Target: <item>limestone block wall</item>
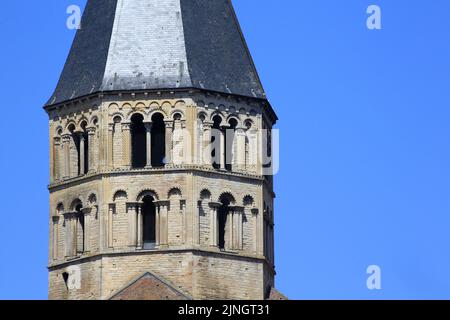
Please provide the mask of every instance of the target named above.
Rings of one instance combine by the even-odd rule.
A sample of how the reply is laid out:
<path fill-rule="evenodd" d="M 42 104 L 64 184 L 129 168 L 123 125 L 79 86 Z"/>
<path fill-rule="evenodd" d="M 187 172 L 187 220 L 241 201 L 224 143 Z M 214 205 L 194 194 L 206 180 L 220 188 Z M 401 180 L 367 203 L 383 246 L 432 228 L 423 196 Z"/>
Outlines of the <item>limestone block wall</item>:
<path fill-rule="evenodd" d="M 51 268 L 49 297 L 59 299 L 91 299 L 106 298 L 141 273 L 149 271 L 175 283 L 196 298 L 213 298 L 259 299 L 263 297 L 264 285 L 273 282 L 273 271 L 270 262 L 274 262 L 273 241 L 273 199 L 272 184 L 264 179 L 259 161 L 262 148 L 258 129 L 271 128 L 272 122 L 261 103 L 257 101 L 197 93 L 186 94 L 178 93 L 148 94 L 126 94 L 88 99 L 48 110 L 50 118 L 50 236 L 49 264 Z M 163 115 L 165 127 L 167 165 L 162 168 L 131 168 L 131 116 L 140 113 L 148 123 L 157 112 Z M 162 217 L 159 223 L 162 228 L 164 243 L 150 251 L 140 248 L 136 219 L 145 195 L 151 195 L 158 204 Z M 218 116 L 221 120 L 221 128 L 227 128 L 234 120 L 237 125 L 232 147 L 232 170 L 214 169 L 209 157 L 212 125 Z M 214 240 L 217 235 L 217 210 L 224 197 L 228 199 L 234 215 L 228 219 L 225 232 L 228 238 L 233 235 L 223 255 Z M 80 266 L 82 283 L 81 289 L 68 290 L 62 275 L 70 266 Z M 88 136 L 86 149 L 77 146 L 76 138 L 81 135 Z M 80 216 L 85 218 L 85 226 L 81 224 Z M 79 159 L 85 159 L 83 152 L 87 152 L 87 162 Z M 87 166 L 87 175 L 82 169 Z"/>
<path fill-rule="evenodd" d="M 264 294 L 263 287 L 265 286 L 263 272 L 263 262 L 260 261 L 248 260 L 244 258 L 236 258 L 232 256 L 214 255 L 199 252 L 194 254 L 193 265 L 194 288 L 193 295 L 195 299 L 227 299 L 250 300 L 264 300 Z"/>
<path fill-rule="evenodd" d="M 100 298 L 101 276 L 101 258 L 94 258 L 89 260 L 81 262 L 75 262 L 69 265 L 62 266 L 50 271 L 49 276 L 49 292 L 48 296 L 50 300 L 96 300 Z M 64 278 L 63 273 L 70 274 L 72 280 L 75 279 L 72 283 L 67 283 Z"/>
<path fill-rule="evenodd" d="M 194 299 L 225 299 L 258 300 L 264 299 L 265 290 L 273 281 L 273 275 L 267 272 L 263 261 L 244 258 L 236 258 L 230 255 L 196 251 L 192 252 L 187 251 L 173 252 L 148 252 L 137 254 L 124 254 L 108 255 L 101 258 L 88 260 L 84 262 L 75 262 L 67 266 L 62 266 L 51 271 L 49 279 L 50 284 L 49 299 L 108 299 L 135 279 L 147 272 L 150 272 L 166 280 L 176 288 L 188 294 Z M 64 280 L 63 273 L 75 268 L 79 270 L 79 287 L 68 287 Z"/>

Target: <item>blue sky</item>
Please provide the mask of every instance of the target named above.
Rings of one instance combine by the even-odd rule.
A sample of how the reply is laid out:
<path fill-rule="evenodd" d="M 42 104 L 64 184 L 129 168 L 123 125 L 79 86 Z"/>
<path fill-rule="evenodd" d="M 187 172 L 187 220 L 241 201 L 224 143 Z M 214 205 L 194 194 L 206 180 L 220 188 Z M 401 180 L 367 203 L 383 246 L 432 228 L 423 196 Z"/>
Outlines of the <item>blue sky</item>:
<path fill-rule="evenodd" d="M 281 137 L 281 169 L 276 178 L 276 231 L 277 287 L 292 299 L 450 299 L 450 231 L 450 89 L 450 2 L 446 0 L 370 0 L 285 0 L 281 1 L 255 0 L 234 0 L 236 10 L 269 98 L 280 118 L 278 126 Z M 47 293 L 48 191 L 48 137 L 47 118 L 42 106 L 54 89 L 74 35 L 65 25 L 67 5 L 84 5 L 84 1 L 68 0 L 28 1 L 5 1 L 0 12 L 0 80 L 2 112 L 0 159 L 2 204 L 0 230 L 0 299 L 46 299 Z M 374 263 L 382 269 L 382 291 L 369 291 L 366 286 L 366 268 Z M 366 8 L 372 4 L 380 5 L 382 12 L 382 30 L 371 31 L 366 28 Z"/>

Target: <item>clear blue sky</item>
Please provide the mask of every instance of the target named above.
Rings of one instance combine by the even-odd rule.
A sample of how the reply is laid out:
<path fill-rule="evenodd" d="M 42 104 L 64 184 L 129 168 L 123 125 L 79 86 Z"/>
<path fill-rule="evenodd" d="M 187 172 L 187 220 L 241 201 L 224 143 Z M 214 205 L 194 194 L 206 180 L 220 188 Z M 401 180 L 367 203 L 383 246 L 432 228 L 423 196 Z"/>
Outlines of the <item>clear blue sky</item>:
<path fill-rule="evenodd" d="M 281 146 L 281 171 L 276 177 L 276 229 L 277 287 L 292 299 L 335 298 L 385 299 L 450 298 L 450 89 L 450 2 L 446 0 L 340 0 L 235 0 L 235 5 L 250 48 L 269 97 L 280 118 Z M 0 299 L 46 299 L 47 293 L 48 191 L 48 139 L 47 116 L 41 108 L 54 89 L 74 35 L 65 26 L 67 5 L 85 3 L 81 0 L 3 1 L 0 12 L 0 79 L 2 114 L 0 146 L 2 179 L 1 190 L 2 200 L 0 230 Z M 375 3 L 382 8 L 382 31 L 369 31 L 366 27 L 366 7 Z M 366 267 L 373 264 L 382 267 L 382 290 L 373 292 L 366 288 Z"/>

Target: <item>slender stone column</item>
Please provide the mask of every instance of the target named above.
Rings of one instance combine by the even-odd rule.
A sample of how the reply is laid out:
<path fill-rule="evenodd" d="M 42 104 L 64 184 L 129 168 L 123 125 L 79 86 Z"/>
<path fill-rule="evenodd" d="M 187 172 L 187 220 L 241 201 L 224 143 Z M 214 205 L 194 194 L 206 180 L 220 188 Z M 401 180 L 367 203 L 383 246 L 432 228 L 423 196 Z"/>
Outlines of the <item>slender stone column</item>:
<path fill-rule="evenodd" d="M 136 210 L 137 204 L 135 203 L 127 203 L 126 206 L 127 206 L 128 222 L 128 243 L 130 248 L 135 248 L 137 245 L 137 214 Z"/>
<path fill-rule="evenodd" d="M 109 169 L 113 169 L 114 167 L 114 129 L 115 125 L 114 123 L 110 123 L 108 126 L 108 148 L 107 153 L 108 163 L 108 167 Z"/>
<path fill-rule="evenodd" d="M 225 158 L 226 151 L 225 136 L 225 132 L 224 132 L 227 128 L 225 125 L 220 132 L 220 168 L 221 170 L 225 170 L 225 162 L 226 156 Z"/>
<path fill-rule="evenodd" d="M 88 253 L 89 251 L 90 253 L 90 241 L 91 221 L 91 217 L 92 207 L 88 207 L 90 208 L 84 208 L 82 209 L 82 213 L 84 216 L 84 240 L 83 238 L 84 244 L 84 252 Z"/>
<path fill-rule="evenodd" d="M 228 241 L 226 241 L 226 249 L 231 250 L 233 250 L 235 246 L 234 244 L 235 234 L 235 215 L 234 208 L 230 207 L 229 210 L 227 219 L 228 227 Z"/>
<path fill-rule="evenodd" d="M 72 238 L 71 243 L 72 244 L 71 249 L 71 256 L 76 256 L 78 252 L 78 212 L 75 212 L 71 214 L 71 231 L 72 229 L 71 238 Z"/>
<path fill-rule="evenodd" d="M 202 144 L 203 146 L 201 152 L 201 164 L 206 165 L 204 166 L 212 167 L 212 160 L 211 155 L 212 151 L 211 147 L 212 133 L 212 129 L 213 123 L 211 122 L 205 121 L 203 124 L 203 139 Z"/>
<path fill-rule="evenodd" d="M 71 257 L 72 255 L 72 234 L 73 230 L 72 228 L 71 213 L 64 213 L 64 217 L 65 235 L 65 257 Z"/>
<path fill-rule="evenodd" d="M 80 148 L 80 153 L 79 155 L 80 159 L 79 176 L 84 175 L 85 171 L 85 139 L 84 132 L 78 132 L 80 143 L 79 150 Z"/>
<path fill-rule="evenodd" d="M 203 138 L 204 131 L 203 126 L 203 122 L 199 120 L 197 120 L 196 127 L 196 132 L 194 144 L 196 147 L 195 161 L 194 165 L 202 165 L 203 163 L 203 152 L 204 136 Z"/>
<path fill-rule="evenodd" d="M 170 166 L 172 164 L 173 160 L 173 138 L 174 122 L 170 120 L 171 121 L 165 121 L 165 141 L 166 161 L 166 166 Z"/>
<path fill-rule="evenodd" d="M 157 247 L 160 246 L 161 242 L 161 228 L 160 223 L 161 225 L 160 212 L 159 207 L 155 202 L 155 240 L 155 244 Z"/>
<path fill-rule="evenodd" d="M 191 135 L 187 128 L 187 124 L 186 120 L 181 120 L 180 122 L 182 141 L 182 152 L 183 156 L 182 158 L 183 164 L 192 164 L 192 144 Z"/>
<path fill-rule="evenodd" d="M 210 211 L 210 245 L 214 247 L 218 247 L 219 243 L 219 233 L 218 229 L 219 229 L 218 211 L 221 205 L 221 203 L 211 202 L 209 203 Z"/>
<path fill-rule="evenodd" d="M 162 202 L 161 210 L 161 214 L 163 223 L 162 225 L 163 243 L 161 244 L 165 245 L 167 245 L 169 244 L 168 233 L 168 211 L 170 203 L 171 202 L 167 200 Z"/>
<path fill-rule="evenodd" d="M 96 127 L 94 126 L 90 126 L 92 127 L 87 127 L 88 137 L 88 173 L 92 173 L 96 171 L 95 154 L 95 143 Z"/>
<path fill-rule="evenodd" d="M 60 216 L 53 216 L 52 219 L 52 258 L 53 260 L 57 260 L 58 258 L 59 230 L 58 229 Z"/>
<path fill-rule="evenodd" d="M 122 125 L 122 136 L 123 156 L 123 164 L 122 162 L 123 167 L 127 168 L 131 168 L 131 152 L 132 154 L 131 145 L 131 122 L 123 122 Z"/>
<path fill-rule="evenodd" d="M 146 166 L 147 168 L 151 168 L 152 166 L 152 137 L 151 133 L 152 129 L 152 122 L 145 122 L 144 125 L 146 129 Z"/>
<path fill-rule="evenodd" d="M 59 137 L 54 137 L 53 146 L 53 177 L 53 181 L 57 180 L 56 181 L 60 179 L 60 152 L 61 138 Z"/>
<path fill-rule="evenodd" d="M 249 162 L 247 165 L 247 170 L 253 172 L 257 172 L 257 167 L 259 154 L 258 143 L 258 135 L 256 130 L 252 129 L 251 130 L 247 130 L 247 136 L 249 143 L 248 147 L 249 153 Z"/>
<path fill-rule="evenodd" d="M 234 234 L 234 238 L 233 249 L 238 250 L 242 250 L 243 248 L 243 219 L 244 207 L 237 206 L 233 208 L 233 214 Z"/>
<path fill-rule="evenodd" d="M 235 163 L 236 167 L 236 169 L 241 171 L 246 169 L 245 168 L 245 159 L 246 155 L 245 148 L 245 143 L 246 139 L 245 130 L 242 126 L 236 129 L 236 139 L 237 149 L 236 147 L 237 154 L 235 155 L 236 159 Z"/>
<path fill-rule="evenodd" d="M 159 244 L 162 246 L 167 246 L 168 244 L 168 208 L 170 204 L 170 201 L 166 200 L 160 200 L 155 203 L 155 204 L 159 209 L 159 240 L 160 240 Z"/>
<path fill-rule="evenodd" d="M 172 143 L 173 148 L 172 153 L 172 162 L 176 165 L 184 164 L 186 159 L 185 151 L 185 138 L 183 134 L 183 125 L 181 121 L 180 120 L 176 120 L 175 122 L 174 120 L 174 125 Z"/>
<path fill-rule="evenodd" d="M 143 249 L 143 216 L 142 207 L 140 203 L 138 203 L 137 205 L 136 203 L 137 217 L 137 245 L 138 249 Z"/>
<path fill-rule="evenodd" d="M 115 210 L 115 204 L 111 204 L 109 205 L 108 216 L 108 226 L 107 230 L 108 242 L 108 248 L 113 248 L 114 245 L 113 240 L 113 222 Z"/>
<path fill-rule="evenodd" d="M 258 214 L 258 210 L 257 208 L 253 208 L 252 210 L 251 208 L 253 223 L 253 235 L 252 239 L 253 245 L 253 250 L 256 255 L 258 252 L 258 245 L 259 241 L 258 230 L 258 218 L 257 220 Z"/>
<path fill-rule="evenodd" d="M 63 142 L 63 147 L 64 167 L 64 171 L 63 178 L 66 179 L 70 178 L 70 146 L 71 136 L 70 134 L 66 134 L 62 136 Z"/>

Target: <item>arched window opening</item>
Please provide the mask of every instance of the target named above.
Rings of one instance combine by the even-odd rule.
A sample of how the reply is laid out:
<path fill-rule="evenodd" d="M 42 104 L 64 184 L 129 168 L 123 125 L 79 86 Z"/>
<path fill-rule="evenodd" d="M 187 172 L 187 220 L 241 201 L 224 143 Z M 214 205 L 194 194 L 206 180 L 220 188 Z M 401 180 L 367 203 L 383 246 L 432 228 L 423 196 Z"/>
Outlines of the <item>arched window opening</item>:
<path fill-rule="evenodd" d="M 152 160 L 151 158 L 152 167 L 164 167 L 166 162 L 165 155 L 166 151 L 165 142 L 165 127 L 164 118 L 162 114 L 158 113 L 152 117 L 152 125 L 151 136 Z"/>
<path fill-rule="evenodd" d="M 75 208 L 75 210 L 77 214 L 77 230 L 80 232 L 77 232 L 77 252 L 82 254 L 85 250 L 85 241 L 84 243 L 85 237 L 84 238 L 85 230 L 85 220 L 84 215 L 82 211 L 82 204 L 78 204 Z"/>
<path fill-rule="evenodd" d="M 179 113 L 175 113 L 173 117 L 174 120 L 176 121 L 180 121 L 182 119 L 182 115 Z"/>
<path fill-rule="evenodd" d="M 76 130 L 76 128 L 74 124 L 72 124 L 68 127 L 68 131 L 70 132 L 71 139 L 67 156 L 68 156 L 68 166 L 69 164 L 68 172 L 70 172 L 70 177 L 74 177 L 79 175 L 80 173 L 80 156 L 79 158 L 80 152 L 80 137 L 75 130 Z"/>
<path fill-rule="evenodd" d="M 221 249 L 225 249 L 226 226 L 229 210 L 229 204 L 230 204 L 228 200 L 224 200 L 222 203 L 221 207 L 219 209 L 219 248 Z"/>
<path fill-rule="evenodd" d="M 132 168 L 144 168 L 146 165 L 146 130 L 143 122 L 144 118 L 141 114 L 136 114 L 132 116 L 131 121 L 132 148 Z"/>
<path fill-rule="evenodd" d="M 211 155 L 213 160 L 213 167 L 216 169 L 220 169 L 221 166 L 220 161 L 220 156 L 221 152 L 222 152 L 220 143 L 221 127 L 222 119 L 220 116 L 216 115 L 213 119 L 213 125 L 212 127 L 213 131 L 211 137 L 211 145 L 213 146 Z"/>
<path fill-rule="evenodd" d="M 144 249 L 151 249 L 155 247 L 156 241 L 156 208 L 154 202 L 154 198 L 151 196 L 145 196 L 143 199 L 142 211 L 143 217 L 143 239 Z"/>
<path fill-rule="evenodd" d="M 225 158 L 226 163 L 225 167 L 227 171 L 232 171 L 233 167 L 233 160 L 235 132 L 238 123 L 236 119 L 232 118 L 229 122 L 229 127 L 226 131 L 225 138 L 225 143 L 226 147 Z"/>
<path fill-rule="evenodd" d="M 233 196 L 230 194 L 225 194 L 220 197 L 220 201 L 221 205 L 218 211 L 218 229 L 219 241 L 218 245 L 220 249 L 224 249 L 231 248 L 231 243 L 228 243 L 230 234 L 228 233 L 232 232 L 231 228 L 231 224 L 229 220 L 230 205 L 235 203 Z"/>

